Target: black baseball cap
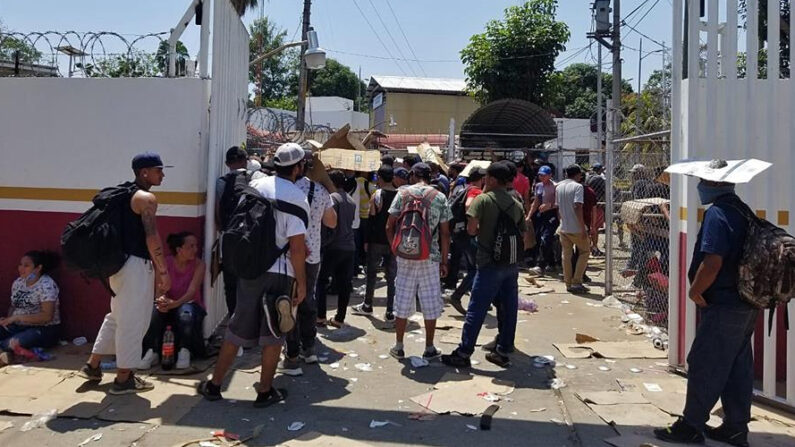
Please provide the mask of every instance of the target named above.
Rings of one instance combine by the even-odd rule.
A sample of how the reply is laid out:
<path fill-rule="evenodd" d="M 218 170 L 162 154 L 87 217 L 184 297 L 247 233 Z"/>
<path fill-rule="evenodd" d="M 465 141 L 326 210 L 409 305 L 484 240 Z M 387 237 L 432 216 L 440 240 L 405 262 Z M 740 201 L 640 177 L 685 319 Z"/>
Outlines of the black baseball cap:
<path fill-rule="evenodd" d="M 227 164 L 232 163 L 244 161 L 248 159 L 248 155 L 246 151 L 238 146 L 233 146 L 228 149 L 226 153 L 225 160 Z"/>
<path fill-rule="evenodd" d="M 431 169 L 429 165 L 423 162 L 420 162 L 413 165 L 410 171 L 415 175 L 422 178 L 428 178 L 431 174 Z"/>
<path fill-rule="evenodd" d="M 402 179 L 407 180 L 409 179 L 409 171 L 402 167 L 398 167 L 393 170 L 393 173 L 394 177 L 398 177 Z"/>
<path fill-rule="evenodd" d="M 164 164 L 160 156 L 156 153 L 147 151 L 143 153 L 137 154 L 132 160 L 132 169 L 136 171 L 141 169 L 157 167 L 162 168 L 170 168 L 174 166 Z"/>
<path fill-rule="evenodd" d="M 482 169 L 484 168 L 477 167 L 471 170 L 469 174 L 468 179 L 469 182 L 473 182 L 481 180 L 486 174 L 486 170 Z"/>

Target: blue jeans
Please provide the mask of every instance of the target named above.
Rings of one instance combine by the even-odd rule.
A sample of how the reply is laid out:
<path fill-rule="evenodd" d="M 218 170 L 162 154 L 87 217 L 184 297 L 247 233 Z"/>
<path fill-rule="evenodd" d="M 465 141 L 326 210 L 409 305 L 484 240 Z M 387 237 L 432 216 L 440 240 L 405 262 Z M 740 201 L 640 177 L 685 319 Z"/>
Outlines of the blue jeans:
<path fill-rule="evenodd" d="M 536 234 L 537 245 L 534 249 L 538 257 L 537 265 L 543 268 L 552 267 L 557 265 L 556 257 L 556 233 L 559 226 L 559 221 L 556 210 L 552 210 L 542 213 L 538 213 L 532 218 Z"/>
<path fill-rule="evenodd" d="M 496 306 L 498 323 L 497 347 L 500 352 L 509 352 L 514 346 L 518 307 L 518 269 L 517 265 L 509 266 L 498 266 L 490 265 L 478 269 L 475 276 L 462 334 L 462 341 L 458 348 L 458 352 L 465 355 L 471 355 L 474 351 L 479 334 L 489 308 L 492 303 Z"/>
<path fill-rule="evenodd" d="M 35 347 L 42 348 L 48 348 L 54 346 L 58 341 L 60 330 L 60 325 L 42 326 L 31 326 L 15 324 L 11 324 L 7 328 L 0 326 L 0 350 L 5 351 L 11 351 L 9 344 L 12 338 L 17 340 L 21 347 L 27 349 L 31 349 Z"/>
<path fill-rule="evenodd" d="M 476 259 L 477 247 L 477 243 L 475 237 L 471 237 L 466 240 L 460 242 L 461 246 L 462 256 L 464 260 L 464 265 L 466 269 L 466 274 L 462 281 L 455 289 L 451 297 L 452 299 L 459 300 L 467 293 L 471 291 L 477 271 Z"/>
<path fill-rule="evenodd" d="M 160 312 L 154 308 L 149 328 L 143 340 L 143 352 L 152 349 L 157 355 L 161 353 L 163 337 L 167 325 L 171 325 L 175 336 L 176 353 L 182 348 L 187 348 L 193 356 L 200 357 L 205 356 L 205 349 L 202 329 L 202 325 L 206 312 L 202 307 L 195 303 L 189 302 L 182 305 L 165 313 Z"/>
<path fill-rule="evenodd" d="M 327 289 L 329 282 L 329 278 L 333 277 L 334 281 L 338 289 L 338 300 L 335 320 L 339 322 L 344 322 L 352 290 L 352 281 L 354 274 L 354 267 L 355 251 L 347 251 L 332 249 L 327 249 L 323 255 L 323 259 L 321 265 L 316 287 L 316 296 L 317 302 L 318 318 L 322 319 L 326 319 L 327 313 Z"/>
<path fill-rule="evenodd" d="M 727 305 L 713 304 L 700 310 L 701 318 L 693 344 L 688 355 L 688 380 L 686 404 L 683 414 L 687 423 L 702 433 L 714 406 L 720 398 L 725 413 L 723 421 L 726 426 L 734 430 L 747 431 L 747 425 L 750 420 L 754 375 L 753 368 L 752 337 L 757 319 L 758 311 L 744 304 L 738 305 Z"/>
<path fill-rule="evenodd" d="M 316 287 L 318 275 L 321 267 L 320 263 L 316 264 L 312 264 L 306 263 L 306 296 L 297 309 L 296 320 L 296 324 L 294 328 L 286 337 L 286 344 L 285 353 L 288 358 L 294 358 L 298 356 L 301 348 L 306 349 L 310 349 L 314 347 L 317 333 L 316 320 L 317 320 Z"/>
<path fill-rule="evenodd" d="M 378 264 L 383 261 L 387 286 L 387 294 L 386 313 L 393 313 L 393 309 L 395 292 L 395 280 L 397 272 L 397 265 L 395 256 L 392 252 L 390 246 L 385 244 L 369 243 L 367 255 L 366 288 L 364 303 L 368 308 L 372 309 Z"/>

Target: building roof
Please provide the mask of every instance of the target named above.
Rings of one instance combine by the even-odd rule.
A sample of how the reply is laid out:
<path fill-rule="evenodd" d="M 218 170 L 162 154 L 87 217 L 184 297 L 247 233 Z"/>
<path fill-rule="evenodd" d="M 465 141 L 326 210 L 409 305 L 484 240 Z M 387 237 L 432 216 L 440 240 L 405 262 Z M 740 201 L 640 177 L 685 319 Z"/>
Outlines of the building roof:
<path fill-rule="evenodd" d="M 441 78 L 431 78 L 375 75 L 371 77 L 368 89 L 371 92 L 379 87 L 387 91 L 418 92 L 429 92 L 465 95 L 466 83 L 465 79 Z"/>

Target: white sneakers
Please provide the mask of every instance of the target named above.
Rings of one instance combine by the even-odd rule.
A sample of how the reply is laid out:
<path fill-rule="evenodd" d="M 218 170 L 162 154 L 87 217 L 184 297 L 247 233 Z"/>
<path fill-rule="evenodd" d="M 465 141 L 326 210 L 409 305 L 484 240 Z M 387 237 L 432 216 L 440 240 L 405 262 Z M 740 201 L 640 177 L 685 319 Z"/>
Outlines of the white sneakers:
<path fill-rule="evenodd" d="M 188 369 L 190 366 L 190 351 L 186 348 L 181 348 L 178 354 L 176 365 L 176 369 Z"/>
<path fill-rule="evenodd" d="M 159 363 L 159 356 L 151 349 L 146 351 L 144 356 L 141 360 L 137 369 L 140 370 L 148 370 Z"/>

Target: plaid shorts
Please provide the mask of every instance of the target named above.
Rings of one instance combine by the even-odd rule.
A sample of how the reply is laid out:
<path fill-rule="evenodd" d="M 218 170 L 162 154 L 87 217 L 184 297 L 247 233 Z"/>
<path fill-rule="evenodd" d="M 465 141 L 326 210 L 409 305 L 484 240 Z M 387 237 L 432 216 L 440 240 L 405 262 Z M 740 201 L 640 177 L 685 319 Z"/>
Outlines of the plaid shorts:
<path fill-rule="evenodd" d="M 394 306 L 395 316 L 399 318 L 408 318 L 413 315 L 416 310 L 415 305 L 415 298 L 419 298 L 420 306 L 425 320 L 435 320 L 441 316 L 444 304 L 441 295 L 441 285 L 439 267 L 439 263 L 428 260 L 409 260 L 397 257 L 397 275 L 395 281 L 395 291 Z"/>

